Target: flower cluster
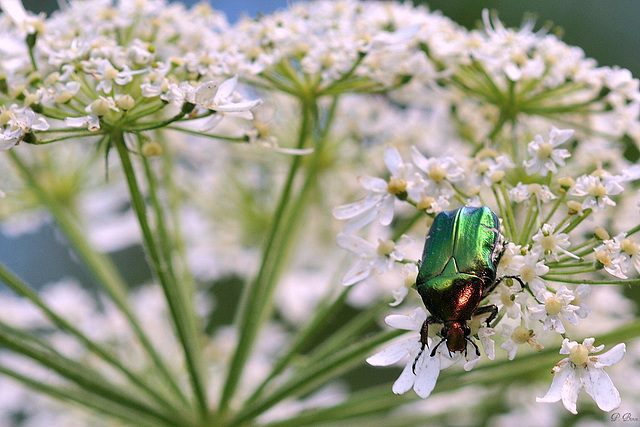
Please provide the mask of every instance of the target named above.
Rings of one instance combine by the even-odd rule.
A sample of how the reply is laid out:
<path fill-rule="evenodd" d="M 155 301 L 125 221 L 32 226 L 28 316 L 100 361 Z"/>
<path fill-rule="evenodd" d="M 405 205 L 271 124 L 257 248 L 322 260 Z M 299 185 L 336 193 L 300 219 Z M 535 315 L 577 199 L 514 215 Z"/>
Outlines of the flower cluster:
<path fill-rule="evenodd" d="M 590 311 L 585 301 L 590 289 L 588 283 L 617 283 L 613 280 L 598 281 L 590 278 L 602 270 L 617 278 L 626 279 L 632 265 L 637 266 L 638 245 L 630 236 L 640 230 L 640 225 L 632 220 L 616 224 L 625 230 L 611 240 L 603 227 L 585 222 L 592 214 L 600 222 L 617 203 L 611 198 L 628 189 L 631 182 L 640 178 L 634 165 L 627 165 L 616 171 L 606 171 L 600 167 L 587 173 L 571 162 L 570 150 L 559 148 L 574 138 L 574 131 L 551 127 L 548 137 L 537 135 L 528 145 L 529 156 L 517 164 L 503 154 L 486 150 L 473 156 L 452 156 L 424 157 L 415 146 L 410 149 L 412 163 L 405 163 L 395 147 L 387 146 L 384 156 L 390 178 L 360 178 L 361 185 L 369 192 L 361 201 L 335 208 L 334 216 L 347 221 L 344 233 L 338 235 L 338 245 L 356 254 L 357 262 L 342 280 L 346 286 L 368 278 L 373 272 L 404 271 L 407 264 L 420 264 L 395 248 L 405 246 L 409 237 L 404 235 L 395 241 L 378 238 L 378 247 L 353 234 L 378 218 L 381 225 L 389 227 L 394 216 L 394 209 L 401 204 L 413 206 L 419 215 L 404 215 L 413 225 L 421 217 L 434 218 L 439 212 L 461 206 L 491 206 L 502 215 L 502 231 L 508 242 L 499 255 L 497 287 L 486 299 L 497 307 L 498 317 L 490 326 L 473 330 L 489 359 L 493 360 L 495 340 L 502 336 L 501 346 L 509 360 L 514 359 L 520 346 L 526 343 L 540 351 L 553 332 L 566 337 L 570 328 L 586 318 Z M 603 410 L 609 411 L 620 405 L 620 397 L 601 367 L 618 362 L 624 353 L 624 343 L 615 347 L 616 357 L 599 356 L 610 363 L 586 363 L 587 357 L 567 359 L 559 364 L 552 388 L 542 401 L 553 402 L 562 398 L 566 408 L 573 412 L 579 389 L 583 385 Z M 372 365 L 390 365 L 404 359 L 407 365 L 392 390 L 402 394 L 413 386 L 418 396 L 427 397 L 433 389 L 440 370 L 452 365 L 451 353 L 439 346 L 429 356 L 424 348 L 424 338 L 414 335 L 367 359 Z M 427 324 L 425 313 L 419 308 L 410 316 L 391 315 L 386 319 L 389 326 L 421 332 Z M 464 369 L 471 369 L 478 360 L 473 341 L 469 339 L 466 351 L 453 354 L 453 361 L 467 359 Z M 603 347 L 594 348 L 592 339 L 574 351 L 599 352 Z M 565 339 L 562 352 L 579 344 Z M 399 305 L 398 295 L 407 295 L 407 291 L 395 291 L 393 305 Z M 432 260 L 423 258 L 422 263 L 428 265 Z M 571 176 L 577 170 L 583 174 Z M 520 182 L 526 176 L 528 184 Z M 563 388 L 564 381 L 572 382 Z"/>
<path fill-rule="evenodd" d="M 131 425 L 223 425 L 365 422 L 374 416 L 406 418 L 425 425 L 456 410 L 473 410 L 486 425 L 495 417 L 481 399 L 495 400 L 495 389 L 438 404 L 439 382 L 463 365 L 474 384 L 500 383 L 513 416 L 531 417 L 513 378 L 542 378 L 561 354 L 548 394 L 532 379 L 525 388 L 545 402 L 561 401 L 573 413 L 581 387 L 607 412 L 638 393 L 618 378 L 640 378 L 635 359 L 640 352 L 629 340 L 640 335 L 640 328 L 632 322 L 633 303 L 614 284 L 637 284 L 640 271 L 637 146 L 640 136 L 638 81 L 626 70 L 603 67 L 531 20 L 512 30 L 486 11 L 483 28 L 469 32 L 442 15 L 409 3 L 330 0 L 294 3 L 284 10 L 230 24 L 222 14 L 201 3 L 190 8 L 163 0 L 70 0 L 50 17 L 30 15 L 17 0 L 0 0 L 0 228 L 10 237 L 53 226 L 94 282 L 40 287 L 24 281 L 0 263 L 0 281 L 18 296 L 1 293 L 0 334 L 0 424 L 16 413 L 33 423 L 91 425 L 95 420 L 9 385 L 14 381 L 114 420 Z M 430 259 L 419 259 L 426 231 L 438 214 L 465 206 L 490 208 L 502 222 L 486 230 L 496 238 L 488 257 L 497 278 L 478 305 L 480 315 L 438 328 L 436 315 L 424 311 L 414 289 Z M 381 347 L 386 348 L 366 360 L 374 366 L 404 365 L 391 391 L 430 397 L 427 405 L 365 389 L 345 372 Z M 538 405 L 552 419 L 566 414 L 559 405 Z M 120 271 L 106 253 L 131 265 L 135 274 Z M 392 305 L 386 324 L 397 330 L 374 326 Z M 39 251 L 19 256 L 37 266 Z M 537 363 L 510 363 L 517 356 Z"/>

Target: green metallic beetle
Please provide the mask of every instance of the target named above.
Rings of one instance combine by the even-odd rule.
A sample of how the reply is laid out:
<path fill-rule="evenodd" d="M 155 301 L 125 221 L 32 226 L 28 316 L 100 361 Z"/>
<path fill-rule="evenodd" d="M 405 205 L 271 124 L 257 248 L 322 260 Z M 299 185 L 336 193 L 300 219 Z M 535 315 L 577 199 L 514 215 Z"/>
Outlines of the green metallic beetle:
<path fill-rule="evenodd" d="M 487 207 L 463 207 L 456 210 L 438 213 L 427 235 L 416 283 L 416 287 L 430 315 L 424 323 L 421 332 L 422 350 L 427 345 L 428 325 L 436 323 L 444 325 L 441 331 L 442 339 L 432 350 L 431 357 L 435 355 L 437 347 L 445 341 L 449 352 L 466 351 L 468 341 L 474 346 L 479 356 L 479 349 L 470 336 L 470 329 L 467 323 L 473 316 L 485 313 L 491 313 L 487 321 L 488 326 L 498 313 L 496 305 L 478 307 L 480 303 L 498 284 L 505 276 L 497 278 L 497 268 L 504 249 L 504 242 L 499 218 Z"/>

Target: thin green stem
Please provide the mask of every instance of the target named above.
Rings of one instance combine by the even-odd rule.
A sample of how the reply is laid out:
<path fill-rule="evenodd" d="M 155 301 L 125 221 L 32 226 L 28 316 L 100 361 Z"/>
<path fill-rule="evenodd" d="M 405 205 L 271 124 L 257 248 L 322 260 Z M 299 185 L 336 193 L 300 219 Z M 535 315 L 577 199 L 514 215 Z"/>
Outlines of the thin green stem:
<path fill-rule="evenodd" d="M 118 308 L 124 315 L 136 336 L 169 386 L 184 403 L 188 402 L 172 374 L 162 358 L 158 353 L 129 306 L 127 299 L 127 287 L 116 268 L 108 257 L 95 250 L 86 240 L 86 234 L 79 228 L 75 219 L 71 217 L 66 209 L 41 186 L 34 173 L 20 158 L 15 150 L 9 150 L 8 154 L 40 201 L 51 212 L 60 228 L 74 247 L 78 255 L 88 267 Z"/>
<path fill-rule="evenodd" d="M 17 372 L 7 367 L 0 365 L 0 373 L 9 377 L 37 392 L 65 402 L 75 402 L 83 407 L 93 409 L 101 415 L 106 415 L 135 425 L 152 427 L 173 425 L 148 414 L 148 413 L 132 409 L 117 402 L 111 401 L 87 392 L 84 390 L 74 389 L 56 384 L 55 386 L 46 384 L 39 380 L 27 376 Z"/>
<path fill-rule="evenodd" d="M 274 267 L 275 246 L 277 245 L 283 226 L 288 224 L 284 223 L 284 212 L 290 202 L 295 179 L 302 164 L 302 156 L 295 156 L 292 160 L 284 186 L 272 220 L 272 224 L 264 247 L 262 261 L 256 278 L 245 288 L 240 309 L 238 313 L 237 322 L 239 326 L 239 340 L 231 361 L 227 374 L 219 406 L 220 412 L 224 414 L 228 409 L 231 399 L 235 393 L 241 376 L 259 330 L 260 321 L 269 308 L 271 302 L 266 298 L 270 293 L 266 281 Z M 296 148 L 302 149 L 306 144 L 312 129 L 311 108 L 307 103 L 302 102 L 302 118 L 299 131 L 298 142 Z"/>
<path fill-rule="evenodd" d="M 125 366 L 109 351 L 89 338 L 73 325 L 53 311 L 31 288 L 14 275 L 8 270 L 4 266 L 0 265 L 0 280 L 3 282 L 17 294 L 28 299 L 44 313 L 58 328 L 71 334 L 84 344 L 87 349 L 98 356 L 121 372 L 142 390 L 155 399 L 164 407 L 172 408 L 176 411 L 180 411 L 174 404 L 152 387 L 147 381 L 145 376 L 137 375 Z"/>
<path fill-rule="evenodd" d="M 380 333 L 368 339 L 356 343 L 316 363 L 300 368 L 297 374 L 274 390 L 264 400 L 248 405 L 229 422 L 230 426 L 241 425 L 254 418 L 287 397 L 305 393 L 315 389 L 322 384 L 329 380 L 337 377 L 352 369 L 362 363 L 362 359 L 380 345 L 400 335 L 405 332 L 394 330 Z"/>
<path fill-rule="evenodd" d="M 136 175 L 124 140 L 124 136 L 120 131 L 114 130 L 111 135 L 111 142 L 117 149 L 129 188 L 132 204 L 141 227 L 145 244 L 151 263 L 154 274 L 159 281 L 163 289 L 176 331 L 184 352 L 190 380 L 200 413 L 205 419 L 208 415 L 208 406 L 202 371 L 201 350 L 199 346 L 199 331 L 196 325 L 195 313 L 187 310 L 186 296 L 182 293 L 180 288 L 171 278 L 170 272 L 167 266 L 163 261 L 148 220 L 146 205 L 137 181 Z"/>
<path fill-rule="evenodd" d="M 7 350 L 11 351 L 33 360 L 39 364 L 54 371 L 61 376 L 75 383 L 86 391 L 101 397 L 121 404 L 126 407 L 149 414 L 167 423 L 175 423 L 180 421 L 167 414 L 163 410 L 159 410 L 133 395 L 129 391 L 107 381 L 100 374 L 86 366 L 66 357 L 54 351 L 50 351 L 47 346 L 20 337 L 25 333 L 14 334 L 0 323 L 0 345 Z"/>
<path fill-rule="evenodd" d="M 286 368 L 294 357 L 305 347 L 315 339 L 318 332 L 325 327 L 328 320 L 343 306 L 349 292 L 352 287 L 346 287 L 332 302 L 316 309 L 312 318 L 305 327 L 301 328 L 294 338 L 287 351 L 276 363 L 268 377 L 261 383 L 247 400 L 249 402 L 256 400 L 262 393 L 267 385 Z"/>
<path fill-rule="evenodd" d="M 557 276 L 548 274 L 541 277 L 544 278 L 542 279 L 557 282 L 576 284 L 606 285 L 640 285 L 640 279 L 619 279 L 599 280 L 577 279 L 571 279 L 566 276 Z"/>

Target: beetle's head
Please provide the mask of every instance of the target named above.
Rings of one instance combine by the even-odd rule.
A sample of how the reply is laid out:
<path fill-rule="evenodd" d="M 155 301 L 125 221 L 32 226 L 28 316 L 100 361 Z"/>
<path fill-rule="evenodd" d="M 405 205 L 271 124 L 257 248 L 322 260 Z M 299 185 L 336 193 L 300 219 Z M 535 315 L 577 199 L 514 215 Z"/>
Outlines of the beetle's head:
<path fill-rule="evenodd" d="M 450 352 L 461 351 L 466 351 L 467 341 L 471 331 L 469 326 L 465 325 L 467 323 L 455 322 L 444 327 L 442 333 L 443 337 L 446 339 L 446 343 L 447 347 Z"/>

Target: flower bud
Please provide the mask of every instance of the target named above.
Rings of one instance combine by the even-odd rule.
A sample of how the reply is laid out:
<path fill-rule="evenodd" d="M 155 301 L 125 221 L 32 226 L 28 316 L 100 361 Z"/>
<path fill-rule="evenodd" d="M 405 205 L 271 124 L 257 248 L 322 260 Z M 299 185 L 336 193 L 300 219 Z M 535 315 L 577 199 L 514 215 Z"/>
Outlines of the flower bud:
<path fill-rule="evenodd" d="M 595 228 L 594 226 L 594 235 L 600 240 L 605 240 L 610 239 L 610 235 L 609 234 L 604 228 L 600 226 L 596 226 Z"/>
<path fill-rule="evenodd" d="M 163 151 L 163 148 L 161 144 L 155 141 L 150 141 L 144 143 L 141 148 L 141 152 L 144 157 L 156 157 L 162 155 Z"/>
<path fill-rule="evenodd" d="M 582 205 L 580 202 L 571 200 L 567 202 L 568 212 L 569 215 L 574 215 L 582 213 L 583 209 Z"/>
<path fill-rule="evenodd" d="M 106 115 L 109 111 L 110 108 L 107 100 L 102 98 L 100 98 L 93 101 L 90 105 L 90 112 L 98 116 L 102 116 Z"/>
<path fill-rule="evenodd" d="M 119 96 L 116 100 L 116 105 L 123 110 L 126 111 L 130 110 L 135 105 L 135 101 L 133 97 L 128 94 L 127 94 Z"/>
<path fill-rule="evenodd" d="M 562 190 L 566 191 L 570 188 L 575 185 L 575 181 L 572 177 L 567 176 L 558 178 L 557 182 L 560 186 Z"/>

